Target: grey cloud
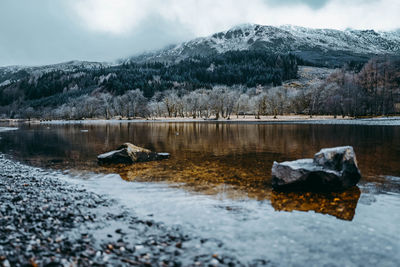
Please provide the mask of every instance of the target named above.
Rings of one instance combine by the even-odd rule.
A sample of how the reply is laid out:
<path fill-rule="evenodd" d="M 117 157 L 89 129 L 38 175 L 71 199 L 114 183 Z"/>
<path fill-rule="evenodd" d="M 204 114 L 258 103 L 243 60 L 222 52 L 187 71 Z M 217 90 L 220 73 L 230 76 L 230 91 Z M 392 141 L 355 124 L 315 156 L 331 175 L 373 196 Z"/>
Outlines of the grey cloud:
<path fill-rule="evenodd" d="M 80 25 L 77 18 L 66 12 L 65 2 L 50 0 L 27 1 L 15 0 L 0 0 L 0 66 L 9 65 L 35 65 L 55 63 L 77 59 L 84 60 L 109 61 L 128 56 L 147 50 L 158 49 L 172 43 L 192 38 L 191 33 L 170 22 L 163 21 L 159 18 L 148 17 L 138 26 L 136 31 L 125 35 L 117 35 L 93 32 Z"/>
<path fill-rule="evenodd" d="M 358 4 L 378 2 L 381 0 L 263 0 L 268 4 L 270 4 L 274 6 L 284 6 L 297 5 L 302 4 L 314 9 L 319 9 L 325 6 L 330 2 L 336 1 L 337 2 L 342 2 L 343 5 L 350 4 Z"/>
<path fill-rule="evenodd" d="M 268 3 L 273 5 L 280 6 L 284 5 L 285 6 L 299 4 L 304 4 L 314 9 L 318 9 L 321 8 L 327 4 L 330 0 L 264 0 Z"/>

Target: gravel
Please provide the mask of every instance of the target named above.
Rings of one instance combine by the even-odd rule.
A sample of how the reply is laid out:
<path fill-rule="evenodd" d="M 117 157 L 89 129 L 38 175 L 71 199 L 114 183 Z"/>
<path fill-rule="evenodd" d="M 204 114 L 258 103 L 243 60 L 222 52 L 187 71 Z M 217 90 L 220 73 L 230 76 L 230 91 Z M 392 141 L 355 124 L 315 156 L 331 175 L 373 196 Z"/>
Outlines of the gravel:
<path fill-rule="evenodd" d="M 87 191 L 83 188 L 58 178 L 63 173 L 27 166 L 13 161 L 0 154 L 0 266 L 130 266 L 134 265 L 145 266 L 215 266 L 219 265 L 236 266 L 244 265 L 235 257 L 234 252 L 224 249 L 224 245 L 221 241 L 213 239 L 206 239 L 185 234 L 179 226 L 168 226 L 161 222 L 138 218 L 133 211 L 124 207 L 116 201 Z M 255 261 L 245 265 L 264 265 L 269 263 L 262 261 Z"/>

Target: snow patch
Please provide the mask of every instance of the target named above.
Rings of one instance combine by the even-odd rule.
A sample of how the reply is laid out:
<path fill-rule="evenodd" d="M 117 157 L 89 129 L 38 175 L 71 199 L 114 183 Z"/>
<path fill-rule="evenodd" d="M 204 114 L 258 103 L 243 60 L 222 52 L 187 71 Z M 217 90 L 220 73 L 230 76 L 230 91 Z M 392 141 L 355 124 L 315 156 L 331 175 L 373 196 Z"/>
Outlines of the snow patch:
<path fill-rule="evenodd" d="M 0 127 L 0 132 L 12 131 L 17 130 L 19 129 L 15 127 Z"/>

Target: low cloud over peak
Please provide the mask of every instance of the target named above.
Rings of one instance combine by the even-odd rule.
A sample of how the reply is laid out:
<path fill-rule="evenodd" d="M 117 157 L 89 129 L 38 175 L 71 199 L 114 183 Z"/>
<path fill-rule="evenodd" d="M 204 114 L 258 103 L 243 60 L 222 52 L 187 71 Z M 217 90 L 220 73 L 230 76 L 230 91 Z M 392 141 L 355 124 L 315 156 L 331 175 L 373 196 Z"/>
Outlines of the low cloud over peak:
<path fill-rule="evenodd" d="M 254 23 L 266 25 L 278 25 L 289 24 L 315 28 L 327 28 L 344 29 L 348 28 L 363 29 L 388 30 L 400 28 L 398 17 L 400 13 L 400 2 L 396 0 L 356 0 L 352 1 L 336 0 L 251 0 L 201 0 L 112 0 L 66 0 L 54 1 L 48 0 L 28 1 L 2 0 L 0 4 L 0 29 L 2 34 L 0 45 L 0 65 L 21 64 L 39 64 L 59 62 L 72 59 L 93 60 L 109 60 L 163 47 L 168 44 L 175 43 L 227 29 L 240 23 Z"/>

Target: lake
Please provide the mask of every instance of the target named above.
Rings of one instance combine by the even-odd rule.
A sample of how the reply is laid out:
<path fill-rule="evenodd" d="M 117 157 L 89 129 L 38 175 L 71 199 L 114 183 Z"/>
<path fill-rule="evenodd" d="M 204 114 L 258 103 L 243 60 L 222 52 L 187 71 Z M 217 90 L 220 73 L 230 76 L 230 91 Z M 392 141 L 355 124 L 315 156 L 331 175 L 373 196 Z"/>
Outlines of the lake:
<path fill-rule="evenodd" d="M 178 224 L 188 232 L 223 242 L 229 250 L 245 262 L 254 259 L 262 259 L 287 265 L 330 265 L 363 266 L 367 265 L 396 266 L 400 260 L 400 126 L 360 125 L 336 125 L 280 123 L 276 124 L 198 122 L 113 122 L 108 123 L 48 124 L 19 124 L 17 130 L 0 133 L 0 152 L 18 161 L 35 166 L 63 171 L 71 182 L 83 185 L 90 190 L 115 198 L 140 216 L 147 217 L 170 224 Z M 311 157 L 322 148 L 349 145 L 354 147 L 363 177 L 358 186 L 343 192 L 327 194 L 274 192 L 271 187 L 270 174 L 273 161 L 283 161 Z M 100 167 L 97 163 L 97 155 L 114 149 L 126 141 L 159 152 L 168 152 L 172 157 L 167 160 L 136 164 L 129 166 Z"/>

